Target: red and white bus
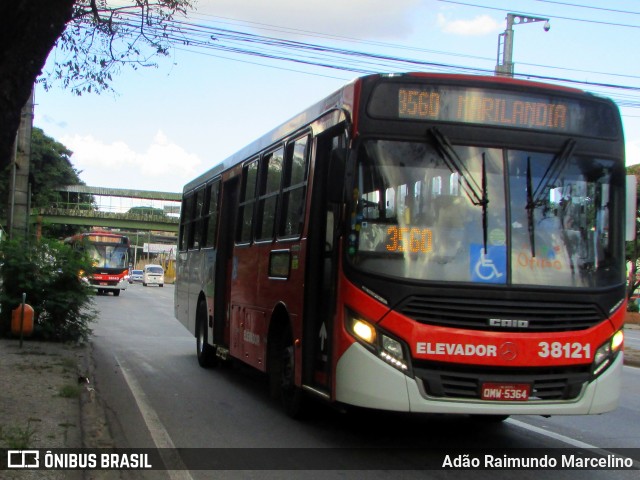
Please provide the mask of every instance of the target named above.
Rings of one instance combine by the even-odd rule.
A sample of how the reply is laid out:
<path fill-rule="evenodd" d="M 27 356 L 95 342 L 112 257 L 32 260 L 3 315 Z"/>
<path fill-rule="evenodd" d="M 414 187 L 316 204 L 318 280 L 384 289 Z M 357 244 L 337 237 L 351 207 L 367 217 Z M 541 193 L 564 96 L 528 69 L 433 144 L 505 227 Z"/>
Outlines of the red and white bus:
<path fill-rule="evenodd" d="M 94 231 L 75 235 L 66 239 L 65 242 L 71 244 L 76 248 L 85 250 L 93 260 L 94 271 L 87 277 L 91 286 L 100 294 L 105 294 L 112 292 L 114 296 L 119 296 L 121 291 L 125 290 L 128 284 L 130 240 L 126 235 L 104 231 Z"/>
<path fill-rule="evenodd" d="M 624 144 L 619 111 L 612 101 L 574 89 L 507 78 L 415 73 L 361 77 L 298 115 L 184 186 L 175 295 L 175 315 L 196 337 L 198 361 L 204 367 L 231 357 L 268 374 L 272 392 L 281 396 L 288 412 L 296 415 L 308 395 L 341 404 L 396 411 L 480 415 L 497 421 L 513 414 L 597 414 L 616 408 L 621 385 L 623 329 L 625 310 L 624 227 L 625 197 Z"/>

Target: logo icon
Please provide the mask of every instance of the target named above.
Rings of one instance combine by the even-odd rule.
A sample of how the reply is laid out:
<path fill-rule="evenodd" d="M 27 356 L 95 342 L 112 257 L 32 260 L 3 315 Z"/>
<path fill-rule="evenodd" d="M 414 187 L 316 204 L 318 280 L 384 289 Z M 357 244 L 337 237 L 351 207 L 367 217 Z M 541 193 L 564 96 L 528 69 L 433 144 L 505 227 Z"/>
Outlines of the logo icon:
<path fill-rule="evenodd" d="M 510 361 L 515 359 L 518 355 L 517 348 L 515 344 L 511 342 L 504 342 L 499 348 L 499 352 L 500 356 L 506 360 Z"/>
<path fill-rule="evenodd" d="M 529 328 L 529 321 L 525 320 L 499 319 L 501 318 L 490 318 L 488 322 L 490 326 L 506 328 Z"/>
<path fill-rule="evenodd" d="M 39 468 L 39 450 L 7 450 L 7 467 L 10 468 L 20 469 Z"/>

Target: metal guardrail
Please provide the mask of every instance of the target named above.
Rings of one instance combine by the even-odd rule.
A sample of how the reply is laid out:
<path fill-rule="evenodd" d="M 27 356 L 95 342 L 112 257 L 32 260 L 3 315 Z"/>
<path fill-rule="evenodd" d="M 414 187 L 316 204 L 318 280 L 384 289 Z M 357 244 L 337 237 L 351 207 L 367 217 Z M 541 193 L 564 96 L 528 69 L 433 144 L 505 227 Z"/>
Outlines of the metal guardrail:
<path fill-rule="evenodd" d="M 99 210 L 79 209 L 52 207 L 36 209 L 37 215 L 50 216 L 67 216 L 89 218 L 89 219 L 98 218 L 110 218 L 145 222 L 156 223 L 179 224 L 179 218 L 160 215 L 133 213 L 129 213 L 107 212 Z"/>

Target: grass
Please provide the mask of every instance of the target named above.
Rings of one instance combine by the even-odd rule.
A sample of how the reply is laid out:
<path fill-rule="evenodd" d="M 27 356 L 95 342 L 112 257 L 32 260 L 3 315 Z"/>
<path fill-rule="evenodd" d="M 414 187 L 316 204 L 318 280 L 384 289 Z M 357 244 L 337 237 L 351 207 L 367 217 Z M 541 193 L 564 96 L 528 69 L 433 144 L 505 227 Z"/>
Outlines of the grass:
<path fill-rule="evenodd" d="M 60 397 L 67 398 L 79 398 L 81 392 L 81 388 L 79 385 L 67 384 L 60 387 L 59 392 L 58 391 Z"/>
<path fill-rule="evenodd" d="M 40 421 L 39 419 L 28 418 L 26 428 L 14 427 L 4 428 L 0 425 L 0 441 L 6 444 L 7 448 L 12 449 L 28 449 L 36 433 L 36 428 L 32 427 L 32 423 Z"/>

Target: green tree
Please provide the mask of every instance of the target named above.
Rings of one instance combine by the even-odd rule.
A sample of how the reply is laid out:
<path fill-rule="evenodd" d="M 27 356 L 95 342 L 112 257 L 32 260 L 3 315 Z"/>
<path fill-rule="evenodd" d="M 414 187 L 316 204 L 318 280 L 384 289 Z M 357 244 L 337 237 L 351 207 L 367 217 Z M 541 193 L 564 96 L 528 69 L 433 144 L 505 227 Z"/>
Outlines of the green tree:
<path fill-rule="evenodd" d="M 629 273 L 629 280 L 628 297 L 630 298 L 633 294 L 640 286 L 640 282 L 637 278 L 637 270 L 638 256 L 640 253 L 640 248 L 638 244 L 640 233 L 640 203 L 638 203 L 636 213 L 636 236 L 635 241 L 627 242 L 626 247 L 626 259 L 631 262 L 631 270 Z M 626 171 L 627 175 L 634 175 L 636 178 L 637 188 L 636 195 L 636 199 L 640 198 L 640 164 L 627 167 Z"/>
<path fill-rule="evenodd" d="M 127 213 L 145 216 L 159 216 L 164 217 L 165 213 L 163 209 L 159 208 L 156 208 L 148 206 L 141 206 L 137 207 L 133 207 L 129 209 Z"/>
<path fill-rule="evenodd" d="M 46 240 L 35 243 L 26 243 L 11 239 L 0 244 L 0 277 L 3 281 L 3 287 L 0 293 L 1 310 L 0 317 L 0 335 L 10 331 L 11 311 L 20 305 L 24 292 L 27 303 L 33 307 L 36 316 L 35 335 L 48 340 L 63 341 L 85 341 L 91 331 L 89 325 L 97 313 L 92 307 L 93 290 L 78 274 L 82 271 L 88 272 L 92 267 L 92 260 L 84 253 L 58 241 Z"/>
<path fill-rule="evenodd" d="M 59 46 L 53 66 L 41 79 L 46 88 L 58 82 L 78 94 L 110 90 L 113 77 L 124 67 L 152 66 L 154 55 L 167 55 L 171 43 L 179 40 L 174 32 L 167 36 L 164 25 L 178 13 L 185 14 L 192 6 L 192 0 L 132 0 L 128 4 L 115 0 L 3 0 L 0 4 L 0 126 L 0 170 L 9 164 L 22 109 L 54 46 Z"/>
<path fill-rule="evenodd" d="M 60 202 L 93 205 L 93 199 L 92 195 L 72 193 L 62 195 L 58 190 L 60 186 L 71 185 L 83 185 L 79 177 L 79 171 L 74 168 L 71 162 L 72 152 L 67 147 L 48 136 L 40 128 L 34 128 L 32 132 L 31 159 L 30 163 L 31 205 L 35 208 L 42 208 L 54 205 Z M 0 177 L 0 218 L 6 218 L 7 198 L 10 178 L 8 172 Z M 70 235 L 76 232 L 76 227 L 60 226 L 48 226 L 49 236 L 58 238 Z"/>
<path fill-rule="evenodd" d="M 57 189 L 65 185 L 84 185 L 79 176 L 80 172 L 73 167 L 71 160 L 72 152 L 67 147 L 48 136 L 40 128 L 34 128 L 32 134 L 31 157 L 30 168 L 32 184 L 32 206 L 37 207 L 45 207 L 67 199 L 63 199 Z M 74 193 L 69 200 L 75 202 L 91 203 L 92 199 L 89 195 L 80 196 Z"/>

